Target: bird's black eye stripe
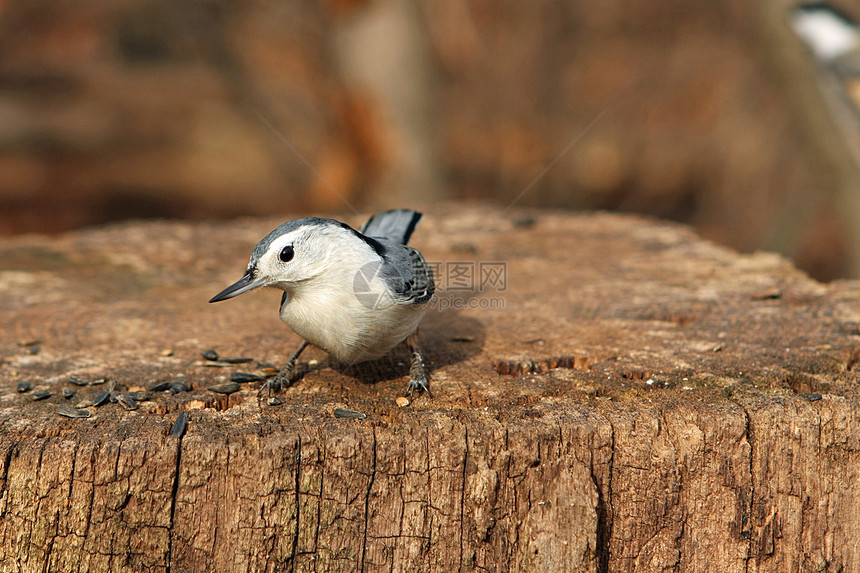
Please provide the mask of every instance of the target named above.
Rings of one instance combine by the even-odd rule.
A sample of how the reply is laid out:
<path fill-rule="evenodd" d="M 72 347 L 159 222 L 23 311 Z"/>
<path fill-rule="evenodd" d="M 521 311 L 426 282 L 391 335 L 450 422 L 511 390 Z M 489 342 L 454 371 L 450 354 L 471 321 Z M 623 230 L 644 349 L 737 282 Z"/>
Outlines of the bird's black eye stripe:
<path fill-rule="evenodd" d="M 293 259 L 294 255 L 294 250 L 292 245 L 286 245 L 281 251 L 279 255 L 279 259 L 283 262 L 288 262 Z"/>

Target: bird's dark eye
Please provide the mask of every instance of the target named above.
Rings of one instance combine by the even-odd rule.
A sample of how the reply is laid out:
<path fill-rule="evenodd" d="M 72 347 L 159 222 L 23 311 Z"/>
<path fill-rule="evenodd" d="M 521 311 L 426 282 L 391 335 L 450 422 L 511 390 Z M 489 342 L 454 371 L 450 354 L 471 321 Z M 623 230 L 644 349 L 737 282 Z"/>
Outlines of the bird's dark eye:
<path fill-rule="evenodd" d="M 282 250 L 279 255 L 279 259 L 283 262 L 288 262 L 293 259 L 294 255 L 294 250 L 292 245 L 286 245 Z"/>

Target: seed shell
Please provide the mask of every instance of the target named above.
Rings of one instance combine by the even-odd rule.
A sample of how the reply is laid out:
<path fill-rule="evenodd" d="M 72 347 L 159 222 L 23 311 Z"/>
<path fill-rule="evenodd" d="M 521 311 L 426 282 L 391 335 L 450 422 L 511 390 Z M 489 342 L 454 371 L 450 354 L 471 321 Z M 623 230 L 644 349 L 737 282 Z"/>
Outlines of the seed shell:
<path fill-rule="evenodd" d="M 236 372 L 230 375 L 230 380 L 239 383 L 243 383 L 258 382 L 263 380 L 263 378 L 255 374 L 242 372 Z"/>
<path fill-rule="evenodd" d="M 187 429 L 187 414 L 184 409 L 178 416 L 170 430 L 169 434 L 170 436 L 183 437 Z"/>
<path fill-rule="evenodd" d="M 239 390 L 240 388 L 239 384 L 233 381 L 214 385 L 207 388 L 213 392 L 229 395 Z"/>
<path fill-rule="evenodd" d="M 88 410 L 82 409 L 78 409 L 70 406 L 66 404 L 61 404 L 57 410 L 57 414 L 63 416 L 70 418 L 88 418 L 92 415 Z"/>
<path fill-rule="evenodd" d="M 135 399 L 127 393 L 121 393 L 116 396 L 117 402 L 127 410 L 137 410 L 139 407 L 139 405 Z"/>
<path fill-rule="evenodd" d="M 184 383 L 178 381 L 174 381 L 169 384 L 169 389 L 172 394 L 176 394 L 182 392 L 186 392 L 190 391 L 190 387 Z"/>
<path fill-rule="evenodd" d="M 361 420 L 367 418 L 366 414 L 354 410 L 342 408 L 335 408 L 334 413 L 335 417 L 340 418 L 357 419 Z"/>
<path fill-rule="evenodd" d="M 124 393 L 138 402 L 142 402 L 151 400 L 152 398 L 149 392 L 144 390 L 137 390 L 133 391 L 129 391 Z"/>
<path fill-rule="evenodd" d="M 171 382 L 161 382 L 150 387 L 149 390 L 151 392 L 160 392 L 169 390 Z"/>
<path fill-rule="evenodd" d="M 96 395 L 93 399 L 93 406 L 97 407 L 101 406 L 109 402 L 111 395 L 109 391 L 103 390 L 96 394 Z"/>
<path fill-rule="evenodd" d="M 246 357 L 220 357 L 219 360 L 226 363 L 231 364 L 240 364 L 252 362 L 254 358 Z"/>
<path fill-rule="evenodd" d="M 215 361 L 219 360 L 219 356 L 218 352 L 213 349 L 205 351 L 201 353 L 202 357 L 206 360 Z"/>

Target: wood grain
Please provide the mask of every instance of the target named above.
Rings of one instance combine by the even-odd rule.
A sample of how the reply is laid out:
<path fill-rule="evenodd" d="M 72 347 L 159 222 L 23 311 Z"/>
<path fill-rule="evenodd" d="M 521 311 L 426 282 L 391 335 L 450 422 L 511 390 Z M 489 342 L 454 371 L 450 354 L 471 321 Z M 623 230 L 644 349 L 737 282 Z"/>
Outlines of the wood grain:
<path fill-rule="evenodd" d="M 701 240 L 685 227 L 632 216 L 519 212 L 456 204 L 430 208 L 413 241 L 439 268 L 437 300 L 421 328 L 435 397 L 420 396 L 404 408 L 394 402 L 406 388 L 408 355 L 401 349 L 376 362 L 346 368 L 327 364 L 324 353 L 311 348 L 302 359 L 320 361 L 272 407 L 256 397 L 256 383 L 226 397 L 205 389 L 239 371 L 258 372 L 258 362 L 282 363 L 300 341 L 277 318 L 278 292 L 265 292 L 210 306 L 207 299 L 242 274 L 252 246 L 281 219 L 190 224 L 177 222 L 128 223 L 52 237 L 26 235 L 0 244 L 0 560 L 4 571 L 657 571 L 848 571 L 860 568 L 860 519 L 857 364 L 860 353 L 860 290 L 855 282 L 818 284 L 772 253 L 740 254 Z M 76 387 L 73 404 L 112 384 L 121 391 L 149 387 L 161 381 L 183 380 L 193 391 L 172 395 L 161 392 L 132 412 L 113 403 L 93 409 L 89 419 L 66 419 L 55 414 L 70 376 L 108 380 L 104 385 Z M 446 272 L 454 263 L 504 263 L 505 288 L 463 291 Z M 252 356 L 254 363 L 211 368 L 199 354 L 212 347 L 225 356 Z M 21 380 L 54 394 L 37 403 L 15 390 Z M 177 414 L 188 412 L 188 432 L 182 437 L 167 436 Z M 335 407 L 366 413 L 364 421 L 333 417 Z"/>

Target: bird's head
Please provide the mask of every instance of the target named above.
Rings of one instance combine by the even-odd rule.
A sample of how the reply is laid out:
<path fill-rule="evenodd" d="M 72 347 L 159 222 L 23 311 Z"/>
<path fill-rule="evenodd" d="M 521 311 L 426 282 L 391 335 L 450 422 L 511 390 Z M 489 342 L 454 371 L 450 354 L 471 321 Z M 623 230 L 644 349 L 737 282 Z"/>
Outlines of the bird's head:
<path fill-rule="evenodd" d="M 245 275 L 238 281 L 229 286 L 213 297 L 209 302 L 223 301 L 261 287 L 276 287 L 289 292 L 303 284 L 309 284 L 321 276 L 347 272 L 356 264 L 360 265 L 373 257 L 378 243 L 362 235 L 345 224 L 331 219 L 305 218 L 286 222 L 270 233 L 259 242 L 252 253 Z"/>

